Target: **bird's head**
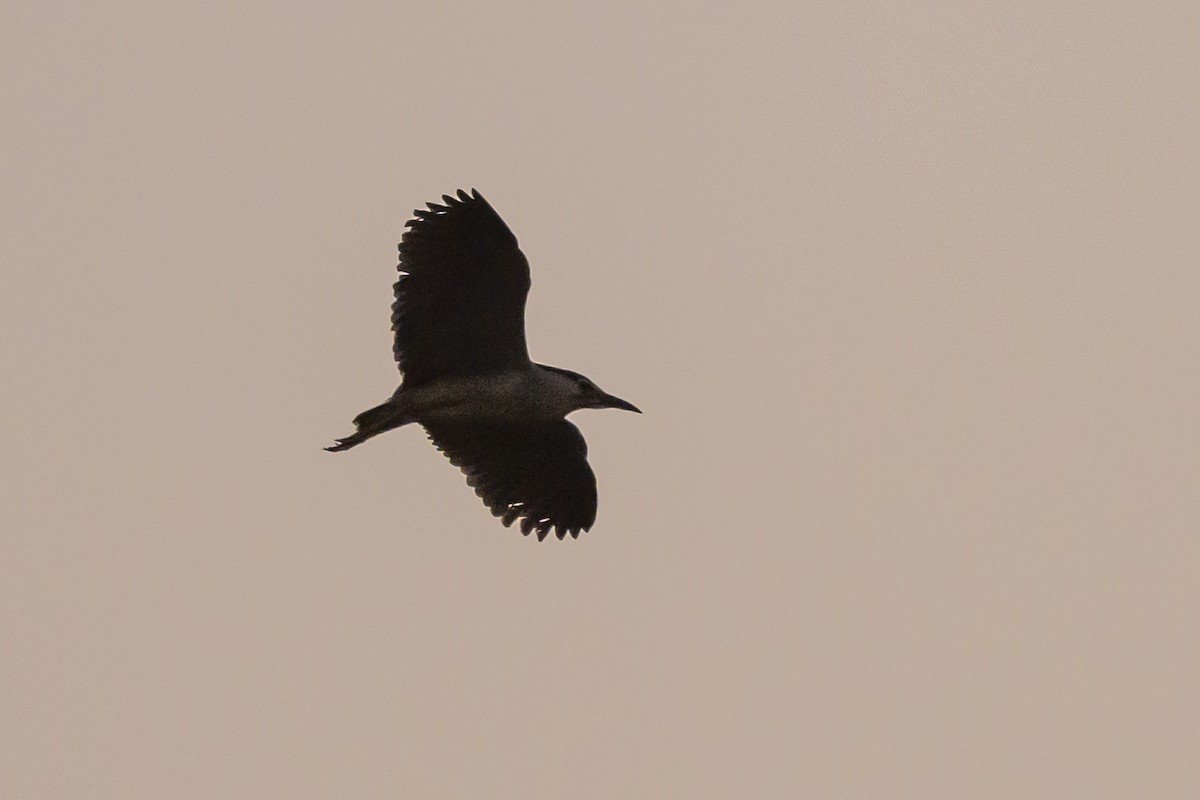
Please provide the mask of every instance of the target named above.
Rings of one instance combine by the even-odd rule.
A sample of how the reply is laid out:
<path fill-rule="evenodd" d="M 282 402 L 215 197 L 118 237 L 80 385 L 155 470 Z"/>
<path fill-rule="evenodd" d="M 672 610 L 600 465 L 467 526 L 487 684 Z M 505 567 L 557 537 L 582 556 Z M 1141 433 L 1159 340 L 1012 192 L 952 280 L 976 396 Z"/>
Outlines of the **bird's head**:
<path fill-rule="evenodd" d="M 569 407 L 568 412 L 581 409 L 597 409 L 612 408 L 642 413 L 637 407 L 627 401 L 605 392 L 587 377 L 573 371 L 552 367 L 545 367 L 556 375 L 556 384 L 564 389 L 566 403 Z"/>

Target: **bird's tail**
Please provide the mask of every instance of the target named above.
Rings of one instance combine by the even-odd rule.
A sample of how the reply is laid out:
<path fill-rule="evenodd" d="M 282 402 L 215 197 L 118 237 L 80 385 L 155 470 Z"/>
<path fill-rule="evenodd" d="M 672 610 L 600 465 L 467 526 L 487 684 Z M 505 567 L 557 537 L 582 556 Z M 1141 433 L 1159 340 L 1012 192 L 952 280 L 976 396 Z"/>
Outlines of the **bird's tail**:
<path fill-rule="evenodd" d="M 324 449 L 333 452 L 343 451 L 361 443 L 374 436 L 413 421 L 395 400 L 389 401 L 360 413 L 353 421 L 357 431 L 347 437 L 336 440 L 335 444 Z"/>

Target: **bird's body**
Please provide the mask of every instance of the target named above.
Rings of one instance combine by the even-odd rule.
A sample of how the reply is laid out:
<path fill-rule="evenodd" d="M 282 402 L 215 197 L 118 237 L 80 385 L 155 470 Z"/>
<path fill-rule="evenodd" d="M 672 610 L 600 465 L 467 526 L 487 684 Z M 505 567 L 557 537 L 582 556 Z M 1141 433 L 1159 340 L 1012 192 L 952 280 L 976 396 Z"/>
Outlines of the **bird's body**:
<path fill-rule="evenodd" d="M 489 375 L 467 376 L 453 376 L 397 393 L 396 397 L 412 409 L 416 419 L 431 422 L 481 421 L 510 422 L 548 421 L 561 418 L 575 409 L 572 405 L 574 381 L 550 369 L 531 363 L 528 368 Z"/>
<path fill-rule="evenodd" d="M 535 531 L 541 540 L 552 528 L 560 538 L 590 529 L 596 515 L 596 480 L 586 461 L 586 446 L 577 429 L 563 417 L 580 408 L 615 408 L 638 411 L 633 405 L 605 393 L 579 373 L 533 363 L 528 356 L 524 333 L 524 301 L 530 285 L 528 264 L 511 232 L 481 195 L 459 191 L 457 198 L 444 197 L 445 205 L 429 204 L 429 210 L 417 210 L 400 245 L 400 280 L 396 283 L 393 309 L 394 353 L 405 379 L 390 400 L 355 417 L 356 431 L 327 450 L 346 450 L 379 433 L 413 422 L 423 425 L 435 445 L 466 474 L 470 485 L 506 526 L 520 518 L 523 534 Z"/>

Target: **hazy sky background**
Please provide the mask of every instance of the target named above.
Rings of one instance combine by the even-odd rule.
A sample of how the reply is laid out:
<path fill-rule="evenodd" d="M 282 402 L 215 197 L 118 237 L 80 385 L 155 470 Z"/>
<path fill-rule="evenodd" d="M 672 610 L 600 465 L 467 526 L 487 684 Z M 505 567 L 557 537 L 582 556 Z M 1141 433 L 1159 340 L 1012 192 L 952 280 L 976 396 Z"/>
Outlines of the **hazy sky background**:
<path fill-rule="evenodd" d="M 0 796 L 18 798 L 739 798 L 1178 798 L 1200 796 L 1200 373 L 1200 150 L 1200 5 L 1184 3 L 756 3 L 713 9 L 696 3 L 8 4 L 0 15 L 3 240 L 0 302 L 4 499 L 0 506 Z M 413 208 L 458 188 L 478 187 L 513 228 L 534 269 L 527 332 L 535 360 L 579 370 L 647 413 L 579 412 L 601 490 L 598 523 L 578 541 L 536 543 L 500 526 L 415 426 L 337 456 L 321 450 L 396 386 L 388 323 L 398 239 Z"/>

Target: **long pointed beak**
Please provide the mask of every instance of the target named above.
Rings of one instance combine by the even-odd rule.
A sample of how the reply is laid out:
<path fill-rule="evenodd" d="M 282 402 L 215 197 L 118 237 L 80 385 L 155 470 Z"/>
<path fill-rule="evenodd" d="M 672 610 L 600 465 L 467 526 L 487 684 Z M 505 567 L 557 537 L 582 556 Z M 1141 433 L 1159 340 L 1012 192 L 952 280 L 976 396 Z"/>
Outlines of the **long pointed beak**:
<path fill-rule="evenodd" d="M 636 406 L 624 400 L 609 394 L 603 394 L 597 407 L 604 408 L 614 408 L 639 413 L 643 413 Z"/>

